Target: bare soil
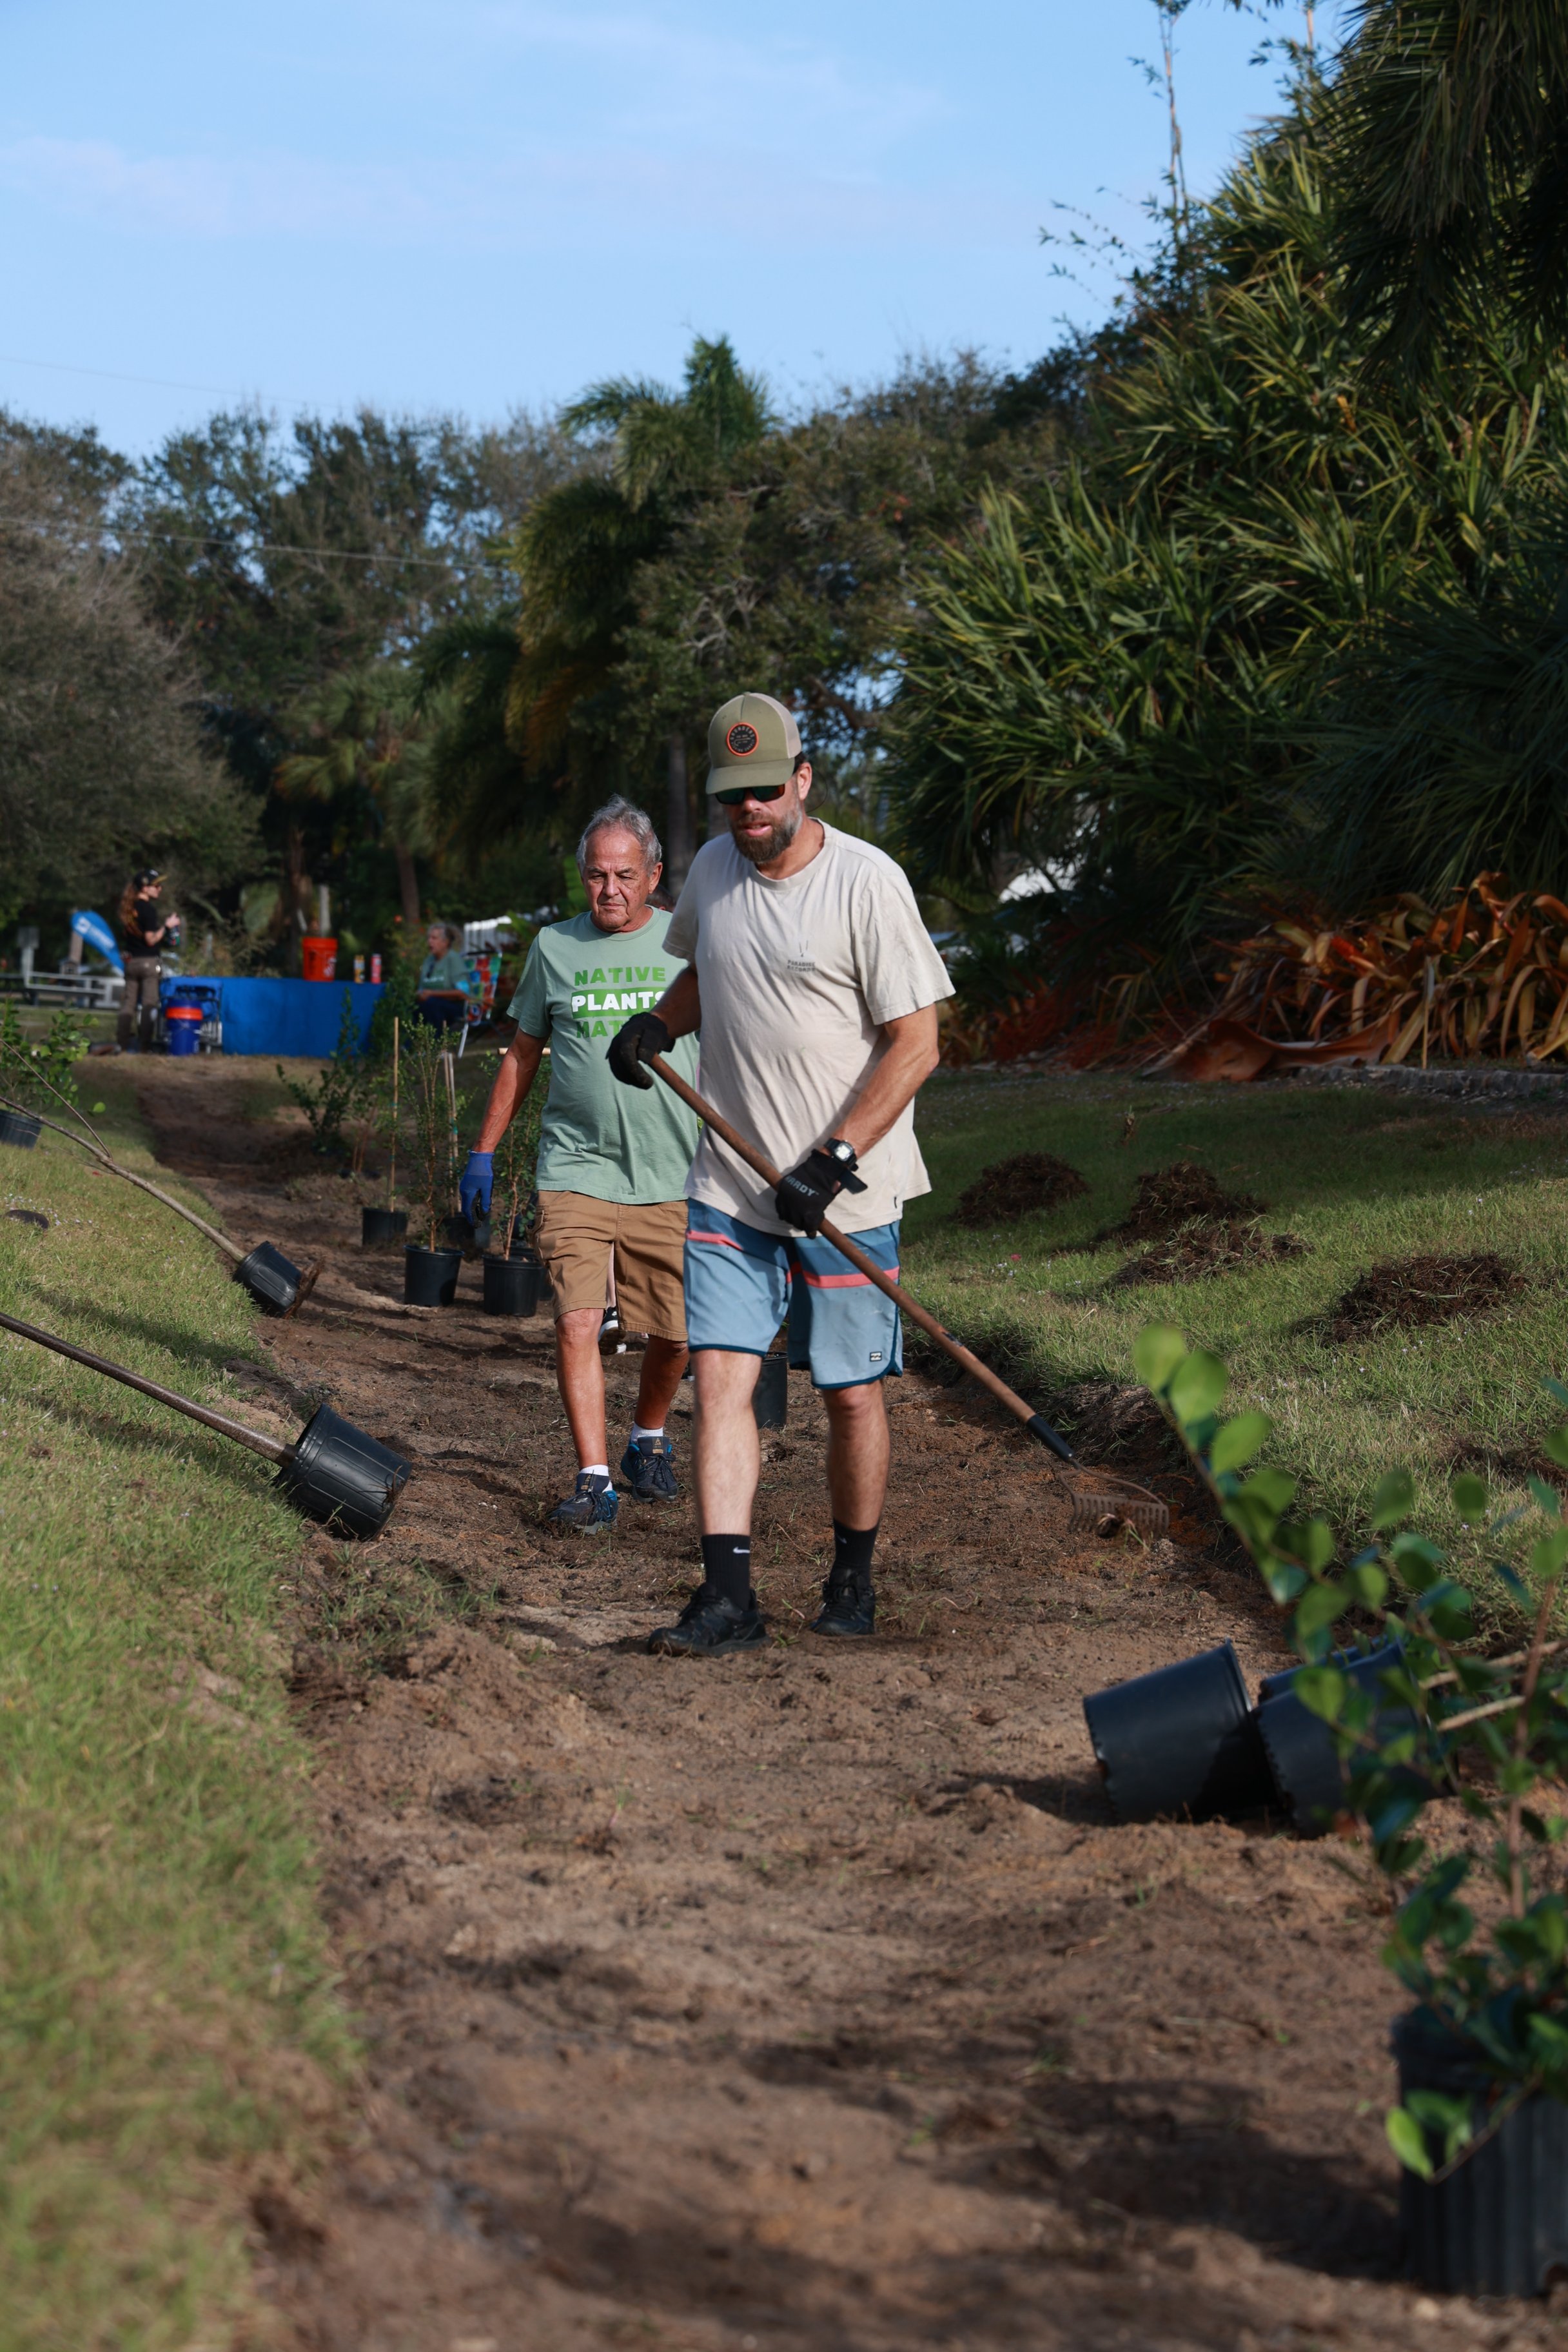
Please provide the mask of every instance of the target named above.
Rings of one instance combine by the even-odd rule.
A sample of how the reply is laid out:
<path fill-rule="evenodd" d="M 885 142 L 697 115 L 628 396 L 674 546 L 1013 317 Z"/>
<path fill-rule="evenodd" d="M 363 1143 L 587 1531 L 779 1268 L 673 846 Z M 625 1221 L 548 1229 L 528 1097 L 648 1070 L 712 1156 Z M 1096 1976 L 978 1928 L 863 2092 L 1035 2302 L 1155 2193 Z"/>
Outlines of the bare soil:
<path fill-rule="evenodd" d="M 291 1580 L 297 1702 L 313 1743 L 327 1903 L 368 2055 L 363 2091 L 326 2178 L 256 2202 L 257 2263 L 286 2341 L 312 2352 L 538 2352 L 643 2344 L 707 2352 L 957 2352 L 1563 2344 L 1568 2326 L 1544 2305 L 1440 2303 L 1398 2283 L 1386 2025 L 1400 2003 L 1345 1850 L 1298 1843 L 1268 1823 L 1115 1827 L 1090 1759 L 1080 1695 L 1232 1636 L 1251 1677 L 1283 1661 L 1250 1571 L 1221 1549 L 1131 1391 L 1105 1382 L 1077 1398 L 1079 1444 L 1154 1480 L 1173 1501 L 1174 1541 L 1068 1539 L 1066 1495 L 1043 1455 L 982 1399 L 914 1374 L 893 1387 L 894 1475 L 879 1560 L 884 1629 L 865 1647 L 832 1647 L 804 1633 L 827 1538 L 821 1407 L 792 1376 L 788 1430 L 766 1439 L 755 1557 L 775 1639 L 765 1654 L 708 1665 L 649 1657 L 643 1640 L 695 1580 L 690 1508 L 623 1506 L 613 1533 L 555 1539 L 540 1522 L 573 1470 L 544 1325 L 483 1318 L 471 1269 L 451 1310 L 404 1308 L 396 1261 L 362 1256 L 350 1185 L 311 1172 L 289 1118 L 246 1125 L 243 1074 L 206 1061 L 139 1066 L 136 1083 L 167 1163 L 199 1175 L 236 1238 L 323 1258 L 319 1287 L 297 1320 L 258 1327 L 272 1371 L 250 1378 L 247 1410 L 289 1434 L 318 1394 L 411 1456 L 415 1475 L 387 1533 L 358 1549 L 307 1529 Z M 614 1431 L 627 1421 L 637 1360 L 609 1364 Z"/>
<path fill-rule="evenodd" d="M 1056 1155 L 1026 1150 L 983 1168 L 975 1180 L 960 1195 L 955 1213 L 960 1223 L 978 1227 L 1010 1222 L 1087 1194 L 1090 1186 L 1079 1170 Z"/>
<path fill-rule="evenodd" d="M 1338 1342 L 1352 1341 L 1389 1327 L 1405 1328 L 1439 1323 L 1495 1309 L 1525 1287 L 1525 1277 L 1494 1252 L 1481 1252 L 1458 1255 L 1422 1255 L 1379 1263 L 1354 1281 L 1335 1303 L 1329 1324 L 1330 1336 Z"/>

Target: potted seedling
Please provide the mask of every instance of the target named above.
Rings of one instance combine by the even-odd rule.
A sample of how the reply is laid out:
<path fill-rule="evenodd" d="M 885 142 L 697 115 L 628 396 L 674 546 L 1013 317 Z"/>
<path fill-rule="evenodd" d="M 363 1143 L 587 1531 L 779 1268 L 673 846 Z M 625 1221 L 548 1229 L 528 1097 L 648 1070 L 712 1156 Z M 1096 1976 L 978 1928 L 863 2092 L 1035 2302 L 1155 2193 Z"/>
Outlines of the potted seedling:
<path fill-rule="evenodd" d="M 395 1014 L 391 1021 L 390 1048 L 384 1059 L 373 1066 L 366 1096 L 364 1117 L 367 1141 L 374 1139 L 385 1150 L 384 1202 L 381 1203 L 362 1202 L 362 1248 L 390 1251 L 405 1242 L 407 1213 L 395 1208 L 397 1148 L 401 1107 L 402 1022 Z M 363 1166 L 363 1146 L 359 1164 Z"/>
<path fill-rule="evenodd" d="M 0 1119 L 26 1123 L 29 1146 L 44 1125 L 89 1153 L 104 1170 L 155 1199 L 205 1235 L 232 1262 L 233 1275 L 264 1313 L 281 1318 L 293 1315 L 311 1291 L 321 1269 L 315 1260 L 300 1269 L 271 1244 L 264 1242 L 247 1251 L 148 1179 L 124 1167 L 112 1156 L 78 1101 L 69 1063 L 80 1048 L 64 1026 L 69 1015 L 58 1015 L 44 1047 L 30 1046 L 21 1035 L 9 1005 L 0 1016 Z M 48 1105 L 70 1121 L 68 1125 L 42 1108 L 28 1113 L 28 1104 Z"/>
<path fill-rule="evenodd" d="M 446 1052 L 439 1034 L 423 1022 L 415 1022 L 404 1034 L 402 1044 L 402 1090 L 412 1165 L 410 1228 L 416 1237 L 405 1248 L 405 1302 L 425 1306 L 449 1305 L 454 1299 L 463 1251 L 446 1240 L 447 1222 L 452 1211 L 457 1172 L 455 1137 Z"/>
<path fill-rule="evenodd" d="M 77 1090 L 72 1069 L 89 1044 L 89 1033 L 76 1015 L 68 1010 L 55 1013 L 44 1039 L 29 1039 L 23 1031 L 15 1005 L 7 1001 L 0 1012 L 0 1076 L 6 1103 L 0 1109 L 0 1143 L 26 1149 L 35 1148 L 44 1121 L 42 1115 L 55 1103 L 74 1108 Z"/>
<path fill-rule="evenodd" d="M 490 1203 L 490 1228 L 499 1247 L 484 1256 L 483 1305 L 486 1314 L 529 1317 L 537 1311 L 543 1272 L 527 1234 L 537 1196 L 534 1189 L 543 1090 L 536 1087 L 524 1098 L 497 1146 L 493 1157 L 493 1188 Z"/>
<path fill-rule="evenodd" d="M 1554 1632 L 1568 1559 L 1568 1522 L 1562 1499 L 1542 1478 L 1531 1477 L 1529 1506 L 1499 1515 L 1481 1479 L 1464 1473 L 1450 1489 L 1473 1562 L 1523 1629 L 1508 1647 L 1478 1637 L 1474 1600 L 1438 1545 L 1406 1527 L 1415 1496 L 1407 1473 L 1390 1471 L 1371 1501 L 1372 1542 L 1343 1562 L 1326 1519 L 1293 1514 L 1294 1481 L 1272 1467 L 1251 1468 L 1272 1431 L 1261 1412 L 1223 1417 L 1226 1367 L 1168 1327 L 1152 1327 L 1139 1339 L 1134 1361 L 1288 1619 L 1300 1668 L 1259 1712 L 1291 1696 L 1327 1730 L 1339 1758 L 1338 1826 L 1355 1834 L 1394 1921 L 1383 1957 L 1414 2003 L 1394 2025 L 1401 2097 L 1388 2116 L 1388 2137 L 1400 2161 L 1406 2267 L 1424 2285 L 1451 2292 L 1539 2294 L 1568 2262 L 1568 1914 L 1561 1855 L 1567 1822 L 1558 1792 L 1568 1768 L 1568 1641 Z M 1380 1655 L 1341 1649 L 1355 1621 L 1376 1629 Z M 1568 1469 L 1568 1425 L 1543 1439 L 1548 1458 Z M 1426 1808 L 1441 1800 L 1445 1816 L 1435 1838 L 1424 1827 Z M 1555 1402 L 1568 1409 L 1568 1387 L 1546 1381 Z M 1472 1906 L 1468 1887 L 1489 1875 Z"/>

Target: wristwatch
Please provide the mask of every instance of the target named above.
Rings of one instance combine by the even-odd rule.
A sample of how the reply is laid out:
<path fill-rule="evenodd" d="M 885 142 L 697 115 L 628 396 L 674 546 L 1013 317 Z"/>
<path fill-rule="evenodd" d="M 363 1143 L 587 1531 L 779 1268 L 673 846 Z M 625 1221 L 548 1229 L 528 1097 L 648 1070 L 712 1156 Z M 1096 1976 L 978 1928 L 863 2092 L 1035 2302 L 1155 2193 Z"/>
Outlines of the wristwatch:
<path fill-rule="evenodd" d="M 833 1160 L 840 1168 L 852 1171 L 858 1167 L 858 1156 L 854 1147 L 842 1138 L 833 1138 L 828 1139 L 823 1148 L 827 1157 Z"/>

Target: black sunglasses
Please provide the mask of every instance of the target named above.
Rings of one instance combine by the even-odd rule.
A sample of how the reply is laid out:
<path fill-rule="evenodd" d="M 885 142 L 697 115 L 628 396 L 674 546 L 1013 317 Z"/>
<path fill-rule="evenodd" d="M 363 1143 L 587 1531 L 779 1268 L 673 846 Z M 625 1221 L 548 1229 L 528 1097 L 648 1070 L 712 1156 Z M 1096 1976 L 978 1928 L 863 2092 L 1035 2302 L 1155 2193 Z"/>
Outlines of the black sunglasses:
<path fill-rule="evenodd" d="M 764 787 L 752 785 L 716 793 L 713 797 L 721 805 L 728 808 L 742 806 L 748 799 L 763 803 L 772 803 L 783 795 L 786 786 L 781 783 Z"/>

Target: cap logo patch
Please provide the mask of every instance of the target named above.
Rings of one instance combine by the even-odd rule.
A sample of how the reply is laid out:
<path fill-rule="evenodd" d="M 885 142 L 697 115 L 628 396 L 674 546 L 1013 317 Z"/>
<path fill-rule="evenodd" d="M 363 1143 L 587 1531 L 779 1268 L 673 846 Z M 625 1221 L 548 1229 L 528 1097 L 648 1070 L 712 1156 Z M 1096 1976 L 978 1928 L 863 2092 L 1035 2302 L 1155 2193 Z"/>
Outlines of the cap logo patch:
<path fill-rule="evenodd" d="M 726 747 L 734 757 L 742 758 L 749 756 L 757 749 L 759 740 L 757 730 L 748 723 L 742 721 L 734 724 L 729 729 L 725 738 Z"/>

